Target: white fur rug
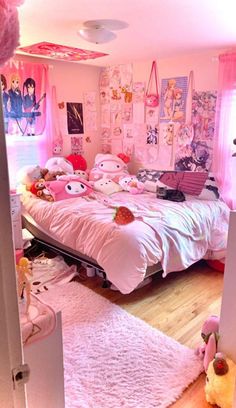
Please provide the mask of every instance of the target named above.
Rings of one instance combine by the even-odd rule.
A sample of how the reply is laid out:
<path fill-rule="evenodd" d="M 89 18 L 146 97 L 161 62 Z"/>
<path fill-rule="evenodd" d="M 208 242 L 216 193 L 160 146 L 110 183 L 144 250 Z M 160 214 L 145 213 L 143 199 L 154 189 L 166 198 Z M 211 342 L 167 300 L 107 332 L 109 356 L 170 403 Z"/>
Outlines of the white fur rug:
<path fill-rule="evenodd" d="M 202 370 L 202 363 L 194 353 L 194 351 L 180 344 L 147 324 L 141 320 L 130 315 L 120 307 L 113 304 L 80 284 L 73 282 L 61 287 L 57 287 L 40 295 L 40 298 L 54 307 L 55 311 L 62 310 L 65 378 L 66 408 L 165 408 L 179 398 L 185 388 L 196 379 Z"/>

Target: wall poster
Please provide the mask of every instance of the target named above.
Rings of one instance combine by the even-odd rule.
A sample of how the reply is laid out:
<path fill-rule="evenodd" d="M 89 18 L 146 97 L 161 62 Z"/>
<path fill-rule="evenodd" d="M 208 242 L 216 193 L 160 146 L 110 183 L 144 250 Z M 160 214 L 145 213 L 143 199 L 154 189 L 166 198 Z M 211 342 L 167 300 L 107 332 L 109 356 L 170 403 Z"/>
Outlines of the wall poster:
<path fill-rule="evenodd" d="M 83 117 L 83 107 L 82 103 L 67 102 L 67 123 L 68 133 L 71 134 L 83 134 L 84 132 Z"/>

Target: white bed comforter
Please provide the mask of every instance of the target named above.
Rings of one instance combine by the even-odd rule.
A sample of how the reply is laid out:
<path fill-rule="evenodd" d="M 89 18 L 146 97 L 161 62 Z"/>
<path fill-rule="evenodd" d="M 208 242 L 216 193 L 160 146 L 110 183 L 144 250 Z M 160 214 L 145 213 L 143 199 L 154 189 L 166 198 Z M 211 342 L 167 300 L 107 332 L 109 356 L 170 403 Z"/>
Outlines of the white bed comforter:
<path fill-rule="evenodd" d="M 33 197 L 28 193 L 23 195 L 22 199 L 23 207 L 43 229 L 60 242 L 93 258 L 105 271 L 109 280 L 123 293 L 129 293 L 143 280 L 147 267 L 160 261 L 162 265 L 164 278 L 169 272 L 182 270 L 204 257 L 209 250 L 218 252 L 226 249 L 229 213 L 228 207 L 221 201 L 202 201 L 195 198 L 182 203 L 178 203 L 157 199 L 153 193 L 133 195 L 127 192 L 112 194 L 109 207 L 95 200 L 86 201 L 82 198 L 74 198 L 51 203 Z M 118 226 L 113 220 L 114 210 L 111 206 L 125 205 L 132 210 L 136 218 L 135 221 L 125 226 Z"/>

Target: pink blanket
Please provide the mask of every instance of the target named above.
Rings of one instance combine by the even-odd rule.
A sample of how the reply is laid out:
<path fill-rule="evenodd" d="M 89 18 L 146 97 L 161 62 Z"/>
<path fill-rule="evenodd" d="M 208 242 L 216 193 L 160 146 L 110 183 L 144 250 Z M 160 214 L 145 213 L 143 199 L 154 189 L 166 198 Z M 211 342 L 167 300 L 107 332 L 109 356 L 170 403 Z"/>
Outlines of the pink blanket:
<path fill-rule="evenodd" d="M 77 198 L 51 203 L 32 197 L 27 194 L 23 195 L 23 207 L 34 219 L 40 226 L 58 241 L 95 259 L 105 271 L 109 280 L 123 293 L 130 293 L 144 278 L 147 267 L 161 261 L 163 269 L 163 276 L 166 276 L 169 272 L 183 270 L 206 255 L 209 250 L 214 252 L 225 250 L 227 237 L 229 211 L 226 205 L 219 201 L 204 201 L 193 199 L 182 203 L 178 203 L 157 199 L 153 193 L 148 193 L 133 195 L 127 192 L 122 192 L 111 195 L 108 206 L 94 200 L 88 201 L 82 198 Z M 114 208 L 110 208 L 119 205 L 125 205 L 132 210 L 136 218 L 134 222 L 124 226 L 119 226 L 113 222 Z"/>

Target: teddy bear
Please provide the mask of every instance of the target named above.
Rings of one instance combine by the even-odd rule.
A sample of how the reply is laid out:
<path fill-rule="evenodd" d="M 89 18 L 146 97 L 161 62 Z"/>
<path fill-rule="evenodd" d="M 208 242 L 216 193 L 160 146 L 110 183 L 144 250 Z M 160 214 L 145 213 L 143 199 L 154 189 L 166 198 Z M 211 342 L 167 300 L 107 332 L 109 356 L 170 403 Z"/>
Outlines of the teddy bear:
<path fill-rule="evenodd" d="M 205 343 L 201 346 L 197 348 L 196 353 L 198 355 L 203 359 L 203 362 L 204 370 L 207 371 L 209 363 L 213 360 L 217 351 L 217 345 L 219 337 L 219 320 L 218 316 L 212 315 L 205 321 L 202 327 L 201 336 L 204 342 Z"/>
<path fill-rule="evenodd" d="M 46 169 L 46 171 L 44 173 L 43 177 L 45 181 L 51 181 L 59 179 L 57 178 L 59 177 L 66 174 L 64 171 L 50 171 Z"/>
<path fill-rule="evenodd" d="M 232 408 L 236 375 L 236 365 L 231 359 L 227 358 L 221 353 L 216 353 L 215 357 L 209 364 L 207 371 L 205 390 L 206 398 L 207 402 L 213 405 L 215 404 L 221 408 Z"/>
<path fill-rule="evenodd" d="M 39 180 L 31 184 L 29 191 L 33 194 L 42 199 L 46 201 L 54 201 L 52 194 L 49 191 L 46 187 L 44 178 Z"/>

